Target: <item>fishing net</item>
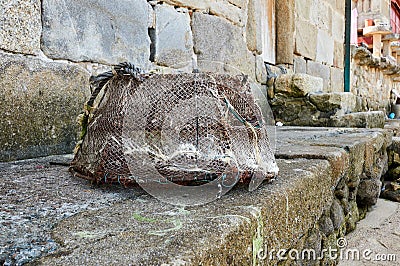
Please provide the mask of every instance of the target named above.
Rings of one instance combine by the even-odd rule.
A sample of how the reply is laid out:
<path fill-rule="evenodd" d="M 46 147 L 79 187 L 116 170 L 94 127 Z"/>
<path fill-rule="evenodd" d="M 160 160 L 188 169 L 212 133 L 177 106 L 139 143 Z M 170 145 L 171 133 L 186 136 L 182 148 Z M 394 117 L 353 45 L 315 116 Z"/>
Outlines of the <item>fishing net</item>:
<path fill-rule="evenodd" d="M 233 173 L 234 182 L 239 181 L 247 182 L 255 175 L 270 181 L 276 174 L 278 170 L 269 142 L 265 124 L 260 107 L 255 102 L 247 76 L 209 73 L 145 74 L 133 66 L 127 63 L 116 66 L 113 70 L 91 78 L 92 95 L 85 107 L 85 112 L 80 119 L 82 126 L 82 139 L 77 147 L 75 156 L 71 165 L 71 170 L 75 175 L 100 183 L 117 183 L 128 186 L 149 180 L 167 181 L 190 186 L 212 181 L 219 178 L 228 172 Z"/>

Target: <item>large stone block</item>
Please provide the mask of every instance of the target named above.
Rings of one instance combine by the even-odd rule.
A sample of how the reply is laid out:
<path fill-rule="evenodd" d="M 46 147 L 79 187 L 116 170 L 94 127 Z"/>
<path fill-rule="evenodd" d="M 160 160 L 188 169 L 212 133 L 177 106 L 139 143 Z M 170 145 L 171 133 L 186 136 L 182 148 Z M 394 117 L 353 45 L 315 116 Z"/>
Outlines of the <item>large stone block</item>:
<path fill-rule="evenodd" d="M 309 103 L 305 97 L 298 98 L 284 97 L 276 97 L 270 101 L 271 107 L 276 121 L 282 122 L 284 125 L 303 126 L 317 126 L 326 125 L 326 119 L 320 119 L 321 112 L 319 112 L 315 106 Z"/>
<path fill-rule="evenodd" d="M 343 42 L 339 42 L 335 41 L 334 44 L 334 55 L 333 64 L 335 67 L 342 68 L 343 70 L 344 66 L 344 46 Z"/>
<path fill-rule="evenodd" d="M 309 20 L 310 18 L 310 12 L 312 0 L 295 0 L 295 11 L 297 15 L 298 16 L 305 20 Z M 287 2 L 285 1 L 280 1 L 278 0 L 278 2 Z"/>
<path fill-rule="evenodd" d="M 295 53 L 303 56 L 312 60 L 316 60 L 317 42 L 317 36 L 318 32 L 317 27 L 302 19 L 298 19 L 295 24 L 296 24 L 295 47 Z"/>
<path fill-rule="evenodd" d="M 344 72 L 343 70 L 339 68 L 331 67 L 331 73 L 330 82 L 331 86 L 330 87 L 331 91 L 336 92 L 343 92 L 344 90 Z"/>
<path fill-rule="evenodd" d="M 294 72 L 297 73 L 306 73 L 307 71 L 307 66 L 306 61 L 303 57 L 299 56 L 294 56 Z"/>
<path fill-rule="evenodd" d="M 246 22 L 247 18 L 246 9 L 247 5 L 247 1 L 239 0 L 220 1 L 210 0 L 205 0 L 201 1 L 195 0 L 166 0 L 162 2 L 175 6 L 190 8 L 194 10 L 206 11 L 212 14 L 223 18 L 235 24 L 240 26 L 244 26 Z"/>
<path fill-rule="evenodd" d="M 355 109 L 356 103 L 356 96 L 351 93 L 345 92 L 337 92 L 335 93 L 314 93 L 310 94 L 309 98 L 312 103 L 321 111 L 326 112 L 336 111 L 336 114 L 344 115 L 345 114 L 351 112 Z"/>
<path fill-rule="evenodd" d="M 19 56 L 0 54 L 0 147 L 0 161 L 14 160 L 62 153 L 71 153 L 75 144 L 78 130 L 76 118 L 82 109 L 84 101 L 88 98 L 88 86 L 87 82 L 89 74 L 81 68 L 69 64 L 48 62 Z"/>
<path fill-rule="evenodd" d="M 324 30 L 318 30 L 317 41 L 317 45 L 316 60 L 319 62 L 327 63 L 329 65 L 333 65 L 334 51 L 334 42 L 333 37 Z"/>
<path fill-rule="evenodd" d="M 276 27 L 276 44 L 276 63 L 281 64 L 293 64 L 294 39 L 295 19 L 295 13 L 296 9 L 294 0 L 288 1 L 275 1 L 276 9 Z M 286 19 L 280 19 L 284 17 Z"/>
<path fill-rule="evenodd" d="M 148 28 L 153 22 L 152 11 L 151 6 L 144 0 L 136 0 L 128 1 L 118 0 L 114 1 L 94 0 L 74 0 L 66 1 L 44 0 L 42 4 L 43 8 L 43 23 L 42 48 L 45 54 L 51 58 L 55 58 L 68 59 L 74 61 L 91 61 L 108 64 L 114 64 L 123 61 L 129 61 L 144 68 L 148 65 L 150 54 L 150 39 L 148 33 Z"/>
<path fill-rule="evenodd" d="M 337 12 L 333 11 L 332 14 L 332 30 L 331 30 L 334 40 L 339 42 L 344 43 L 345 27 L 345 19 L 343 15 Z"/>
<path fill-rule="evenodd" d="M 262 57 L 263 56 L 256 56 L 256 78 L 257 82 L 261 83 L 262 84 L 266 84 L 267 82 L 267 72 L 264 61 Z"/>
<path fill-rule="evenodd" d="M 188 13 L 177 12 L 175 8 L 171 6 L 156 6 L 155 11 L 156 20 L 155 35 L 155 52 L 154 59 L 156 63 L 160 65 L 178 68 L 192 64 L 193 44 L 192 35 L 190 25 L 190 17 Z"/>
<path fill-rule="evenodd" d="M 332 34 L 331 30 L 332 26 L 332 11 L 331 7 L 327 2 L 318 0 L 312 0 L 312 2 L 310 8 L 310 22 L 314 25 L 319 29 L 327 32 L 330 34 Z"/>
<path fill-rule="evenodd" d="M 343 210 L 341 206 L 339 201 L 336 199 L 335 199 L 332 204 L 331 208 L 330 217 L 332 221 L 334 229 L 337 230 L 338 230 L 343 223 L 344 221 L 344 215 Z"/>
<path fill-rule="evenodd" d="M 0 48 L 9 51 L 28 54 L 37 54 L 40 49 L 41 21 L 40 0 L 2 0 L 0 3 L 1 16 L 0 23 Z"/>
<path fill-rule="evenodd" d="M 206 10 L 208 9 L 210 4 L 210 0 L 205 0 L 201 1 L 195 0 L 166 0 L 162 2 L 164 2 L 171 5 L 194 9 L 197 10 Z"/>
<path fill-rule="evenodd" d="M 370 112 L 359 112 L 347 114 L 342 116 L 332 117 L 330 122 L 330 126 L 337 127 L 347 127 L 370 128 L 383 128 L 385 123 L 385 116 L 384 112 L 380 111 L 372 111 Z"/>
<path fill-rule="evenodd" d="M 305 74 L 284 74 L 277 77 L 275 83 L 275 93 L 279 94 L 283 94 L 287 96 L 296 98 L 297 97 L 302 97 L 307 95 L 312 92 L 317 92 L 322 91 L 323 84 L 322 79 Z"/>
<path fill-rule="evenodd" d="M 242 29 L 221 18 L 205 14 L 198 12 L 194 12 L 192 20 L 192 29 L 194 41 L 194 50 L 197 55 L 198 61 L 198 66 L 200 70 L 205 71 L 226 72 L 234 74 L 238 74 L 243 73 L 249 75 L 251 79 L 255 80 L 255 57 L 251 52 L 247 50 Z"/>
<path fill-rule="evenodd" d="M 360 183 L 357 194 L 357 204 L 358 204 L 362 206 L 370 206 L 375 205 L 380 194 L 382 183 L 379 179 L 369 179 L 365 180 L 362 180 Z"/>
<path fill-rule="evenodd" d="M 324 91 L 328 91 L 330 87 L 330 67 L 321 63 L 312 61 L 308 61 L 307 64 L 307 74 L 314 76 L 319 77 L 323 79 L 323 89 Z"/>
<path fill-rule="evenodd" d="M 248 5 L 248 1 L 246 0 L 227 0 L 230 4 L 234 5 L 242 9 L 246 9 L 247 5 Z"/>
<path fill-rule="evenodd" d="M 246 26 L 246 40 L 248 49 L 258 54 L 262 54 L 262 32 L 261 27 L 262 23 L 261 21 L 262 17 L 262 13 L 260 8 L 261 4 L 261 0 L 256 0 L 252 1 L 249 1 L 248 10 L 248 18 Z"/>
<path fill-rule="evenodd" d="M 346 14 L 345 13 L 345 1 L 341 0 L 336 0 L 336 8 L 338 12 L 342 15 Z"/>
<path fill-rule="evenodd" d="M 210 0 L 209 13 L 221 17 L 229 21 L 238 26 L 244 26 L 246 22 L 247 18 L 247 14 L 246 10 L 243 10 L 234 5 L 229 4 L 225 2 L 217 1 L 212 1 Z"/>

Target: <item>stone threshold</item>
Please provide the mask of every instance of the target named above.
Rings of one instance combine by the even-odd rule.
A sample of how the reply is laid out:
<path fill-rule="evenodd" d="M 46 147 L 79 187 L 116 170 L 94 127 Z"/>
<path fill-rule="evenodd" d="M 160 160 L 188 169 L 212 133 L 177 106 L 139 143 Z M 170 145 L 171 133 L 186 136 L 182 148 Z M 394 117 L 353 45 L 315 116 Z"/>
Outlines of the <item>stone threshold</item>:
<path fill-rule="evenodd" d="M 391 144 L 391 132 L 383 129 L 349 129 L 284 127 L 276 129 L 276 154 L 280 172 L 279 177 L 272 184 L 265 184 L 251 193 L 241 184 L 218 200 L 203 206 L 180 208 L 163 203 L 137 189 L 111 192 L 104 188 L 93 188 L 83 181 L 70 177 L 64 168 L 56 166 L 42 169 L 26 166 L 21 173 L 13 163 L 0 164 L 0 169 L 4 170 L 6 182 L 11 182 L 15 175 L 24 175 L 25 187 L 29 185 L 40 192 L 41 197 L 45 197 L 55 190 L 59 190 L 52 200 L 83 206 L 87 200 L 92 205 L 75 210 L 71 216 L 50 219 L 51 227 L 46 233 L 58 246 L 47 257 L 43 252 L 33 265 L 116 265 L 274 265 L 305 264 L 303 260 L 278 260 L 276 251 L 280 249 L 313 249 L 318 253 L 325 248 L 335 248 L 337 239 L 355 228 L 355 224 L 379 195 L 379 183 L 387 161 L 386 147 Z M 39 174 L 47 183 L 47 188 L 29 183 L 31 179 L 25 177 Z M 322 262 L 331 265 L 336 262 L 323 257 Z M 16 211 L 25 211 L 22 204 Z M 89 189 L 93 194 L 89 196 L 85 193 Z M 16 186 L 17 193 L 22 187 Z M 74 193 L 70 194 L 72 185 Z"/>

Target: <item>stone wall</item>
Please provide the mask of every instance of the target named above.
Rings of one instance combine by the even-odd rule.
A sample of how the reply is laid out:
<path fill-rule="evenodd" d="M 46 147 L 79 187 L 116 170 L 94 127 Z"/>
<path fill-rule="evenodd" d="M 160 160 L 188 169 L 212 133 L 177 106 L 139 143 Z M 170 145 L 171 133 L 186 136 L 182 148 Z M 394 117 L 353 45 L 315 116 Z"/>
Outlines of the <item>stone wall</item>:
<path fill-rule="evenodd" d="M 129 61 L 147 71 L 154 70 L 165 73 L 178 70 L 189 71 L 196 67 L 201 71 L 212 71 L 248 74 L 252 80 L 265 83 L 266 79 L 263 61 L 263 34 L 259 27 L 263 24 L 260 9 L 255 7 L 271 2 L 266 0 L 229 0 L 213 1 L 173 0 L 157 1 L 135 0 L 126 1 L 82 0 L 61 1 L 47 0 L 5 0 L 0 3 L 0 8 L 3 18 L 0 22 L 0 127 L 0 146 L 4 147 L 0 152 L 0 161 L 20 159 L 57 153 L 71 152 L 74 146 L 78 129 L 75 120 L 89 94 L 87 81 L 90 75 L 99 73 L 109 69 L 112 64 Z"/>
<path fill-rule="evenodd" d="M 81 108 L 85 98 L 88 96 L 87 81 L 89 74 L 82 65 L 73 63 L 67 60 L 53 60 L 43 54 L 41 37 L 43 33 L 41 2 L 37 0 L 7 0 L 0 3 L 1 16 L 0 29 L 0 144 L 2 148 L 0 152 L 0 161 L 42 156 L 49 154 L 70 152 L 75 145 L 76 133 L 77 129 L 75 119 Z M 59 47 L 60 51 L 65 48 Z"/>
<path fill-rule="evenodd" d="M 356 95 L 360 106 L 360 109 L 364 111 L 371 110 L 385 110 L 388 114 L 391 110 L 391 101 L 392 97 L 391 93 L 393 89 L 399 90 L 400 86 L 399 82 L 395 80 L 399 74 L 400 68 L 396 63 L 384 58 L 377 58 L 372 56 L 371 52 L 362 47 L 358 48 L 352 46 L 352 62 L 351 66 L 353 74 L 351 80 L 351 87 L 352 93 Z"/>
<path fill-rule="evenodd" d="M 77 129 L 75 119 L 89 93 L 87 80 L 89 76 L 109 69 L 110 65 L 125 61 L 131 62 L 147 71 L 171 72 L 192 70 L 226 72 L 234 74 L 243 73 L 249 75 L 250 79 L 263 85 L 262 90 L 269 95 L 276 116 L 287 124 L 304 125 L 320 125 L 329 126 L 328 117 L 356 111 L 388 109 L 391 88 L 397 86 L 387 73 L 395 70 L 385 67 L 384 61 L 379 67 L 371 67 L 374 63 L 360 64 L 360 59 L 353 59 L 353 93 L 358 96 L 353 108 L 340 105 L 352 96 L 336 94 L 343 92 L 344 1 L 329 1 L 305 0 L 275 1 L 276 27 L 276 63 L 285 65 L 289 73 L 306 74 L 319 78 L 323 85 L 311 81 L 312 88 L 305 88 L 306 95 L 292 95 L 284 86 L 291 77 L 282 77 L 282 85 L 274 84 L 275 79 L 267 84 L 267 73 L 264 63 L 268 36 L 261 26 L 272 24 L 261 10 L 272 5 L 275 0 L 206 0 L 202 1 L 184 0 L 147 1 L 143 0 L 115 1 L 111 4 L 103 0 L 72 0 L 67 2 L 50 0 L 5 0 L 0 5 L 4 19 L 0 23 L 0 95 L 1 99 L 0 144 L 4 148 L 0 153 L 0 161 L 11 160 L 71 151 L 75 142 Z M 324 95 L 309 96 L 308 92 L 328 93 L 335 92 L 334 96 Z M 285 73 L 276 68 L 272 67 L 273 77 Z M 295 106 L 291 112 L 295 117 L 285 113 L 289 106 Z M 326 97 L 330 98 L 328 107 L 323 102 Z M 314 80 L 300 75 L 305 80 Z"/>
<path fill-rule="evenodd" d="M 344 1 L 331 1 L 325 0 L 321 1 L 313 0 L 296 0 L 294 8 L 295 12 L 295 26 L 294 71 L 297 73 L 306 73 L 310 75 L 322 78 L 324 82 L 323 88 L 324 92 L 343 92 L 344 47 L 345 17 L 345 10 Z"/>

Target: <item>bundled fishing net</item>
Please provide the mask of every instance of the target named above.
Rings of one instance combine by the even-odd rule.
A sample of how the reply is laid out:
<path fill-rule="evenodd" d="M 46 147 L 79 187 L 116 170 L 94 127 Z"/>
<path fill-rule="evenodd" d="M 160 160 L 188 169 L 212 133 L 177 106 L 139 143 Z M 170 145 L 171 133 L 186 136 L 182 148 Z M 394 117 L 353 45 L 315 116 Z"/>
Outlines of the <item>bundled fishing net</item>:
<path fill-rule="evenodd" d="M 225 74 L 199 73 L 164 74 L 144 74 L 128 62 L 116 66 L 113 70 L 91 78 L 92 95 L 85 107 L 85 113 L 81 116 L 82 132 L 82 139 L 77 147 L 75 157 L 71 165 L 71 171 L 76 175 L 100 183 L 119 183 L 125 186 L 156 179 L 161 183 L 166 180 L 177 184 L 194 185 L 202 184 L 219 178 L 228 172 L 234 173 L 235 181 L 248 181 L 255 176 L 262 180 L 271 179 L 276 175 L 278 170 L 269 142 L 265 125 L 260 108 L 255 102 L 247 76 L 243 75 L 232 76 Z"/>

